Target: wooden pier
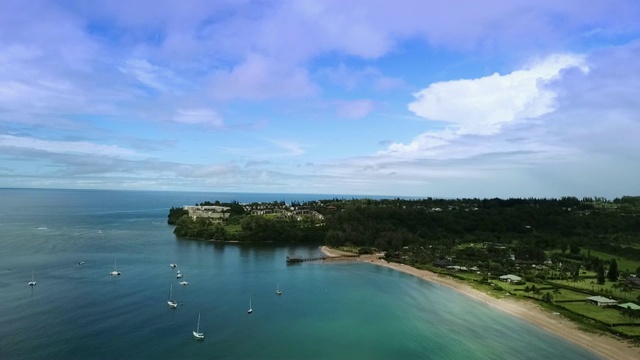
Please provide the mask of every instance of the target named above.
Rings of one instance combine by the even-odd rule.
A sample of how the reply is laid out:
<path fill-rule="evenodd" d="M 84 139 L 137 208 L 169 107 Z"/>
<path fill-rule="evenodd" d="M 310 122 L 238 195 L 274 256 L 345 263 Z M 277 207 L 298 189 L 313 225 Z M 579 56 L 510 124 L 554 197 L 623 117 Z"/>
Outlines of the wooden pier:
<path fill-rule="evenodd" d="M 295 263 L 300 263 L 310 261 L 333 260 L 335 260 L 347 258 L 356 258 L 360 256 L 356 254 L 353 255 L 344 255 L 332 257 L 328 257 L 324 256 L 308 258 L 297 257 L 293 257 L 287 256 L 286 261 L 288 264 Z"/>
<path fill-rule="evenodd" d="M 291 257 L 287 256 L 286 261 L 288 263 L 298 263 L 310 261 L 314 261 L 325 260 L 325 256 L 311 258 Z"/>

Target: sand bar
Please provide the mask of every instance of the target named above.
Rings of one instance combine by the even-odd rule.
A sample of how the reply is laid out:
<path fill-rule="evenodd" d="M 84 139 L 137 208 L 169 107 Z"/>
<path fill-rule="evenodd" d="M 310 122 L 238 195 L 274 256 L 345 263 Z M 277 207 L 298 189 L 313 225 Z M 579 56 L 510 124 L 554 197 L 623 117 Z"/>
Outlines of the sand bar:
<path fill-rule="evenodd" d="M 565 339 L 583 347 L 594 353 L 607 359 L 620 360 L 640 359 L 640 348 L 621 338 L 617 338 L 612 335 L 591 333 L 580 330 L 575 323 L 561 316 L 556 315 L 542 308 L 533 302 L 524 299 L 502 298 L 496 298 L 476 289 L 461 281 L 425 270 L 420 270 L 407 265 L 387 262 L 374 255 L 364 255 L 354 260 L 386 267 L 406 273 L 453 289 L 495 308 L 522 319 Z M 348 253 L 322 246 L 321 250 L 327 257 L 337 257 Z"/>

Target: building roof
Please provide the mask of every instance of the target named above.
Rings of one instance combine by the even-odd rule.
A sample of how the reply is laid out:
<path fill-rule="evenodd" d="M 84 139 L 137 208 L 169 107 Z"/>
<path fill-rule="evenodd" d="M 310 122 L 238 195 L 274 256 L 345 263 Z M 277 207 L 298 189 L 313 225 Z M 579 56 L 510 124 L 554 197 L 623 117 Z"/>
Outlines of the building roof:
<path fill-rule="evenodd" d="M 506 275 L 503 275 L 499 277 L 501 280 L 505 280 L 518 281 L 522 280 L 522 278 L 518 276 L 510 274 Z"/>
<path fill-rule="evenodd" d="M 636 284 L 640 284 L 640 278 L 638 278 L 634 276 L 629 276 L 626 280 L 629 282 Z"/>
<path fill-rule="evenodd" d="M 623 304 L 618 304 L 617 306 L 624 308 L 629 308 L 633 310 L 640 310 L 640 306 L 634 303 L 625 303 Z"/>
<path fill-rule="evenodd" d="M 607 298 L 600 296 L 590 296 L 592 297 L 587 297 L 588 300 L 600 303 L 613 304 L 617 303 L 617 301 L 612 299 Z"/>

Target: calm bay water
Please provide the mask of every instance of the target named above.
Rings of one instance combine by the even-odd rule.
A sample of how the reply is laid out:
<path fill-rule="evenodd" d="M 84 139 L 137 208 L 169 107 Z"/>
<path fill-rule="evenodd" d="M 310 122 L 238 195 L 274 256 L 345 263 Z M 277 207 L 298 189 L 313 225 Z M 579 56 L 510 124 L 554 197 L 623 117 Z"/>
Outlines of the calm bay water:
<path fill-rule="evenodd" d="M 285 265 L 287 255 L 319 255 L 317 247 L 279 247 L 259 245 L 219 244 L 176 239 L 166 221 L 169 207 L 206 201 L 241 201 L 308 200 L 334 197 L 324 195 L 246 194 L 0 189 L 0 355 L 0 359 L 288 359 L 311 358 L 340 359 L 524 359 L 560 358 L 565 359 L 598 359 L 594 355 L 526 323 L 448 289 L 392 270 L 361 263 L 311 263 Z M 190 285 L 181 287 L 169 265 L 175 261 Z M 197 343 L 190 332 L 195 329 L 198 313 L 206 340 Z M 178 308 L 172 311 L 166 304 L 171 284 Z M 108 276 L 116 261 L 121 277 Z M 38 284 L 33 288 L 27 286 L 33 270 Z M 281 297 L 274 294 L 277 282 L 284 293 Z M 250 298 L 255 313 L 247 316 Z"/>

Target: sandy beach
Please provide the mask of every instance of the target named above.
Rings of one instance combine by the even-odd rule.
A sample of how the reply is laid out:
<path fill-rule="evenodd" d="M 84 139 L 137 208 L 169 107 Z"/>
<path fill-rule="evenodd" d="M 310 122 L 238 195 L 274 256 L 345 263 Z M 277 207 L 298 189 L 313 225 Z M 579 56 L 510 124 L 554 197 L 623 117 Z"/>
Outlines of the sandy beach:
<path fill-rule="evenodd" d="M 374 255 L 365 255 L 353 260 L 383 266 L 409 274 L 440 285 L 446 286 L 483 302 L 488 305 L 529 322 L 565 339 L 583 347 L 607 359 L 623 360 L 640 359 L 640 347 L 636 347 L 622 339 L 617 338 L 611 335 L 589 333 L 581 330 L 570 320 L 554 314 L 530 301 L 508 298 L 495 298 L 470 286 L 463 282 L 425 270 L 420 270 L 406 265 L 386 262 Z M 349 254 L 324 246 L 320 249 L 327 257 L 336 257 L 342 255 Z"/>

